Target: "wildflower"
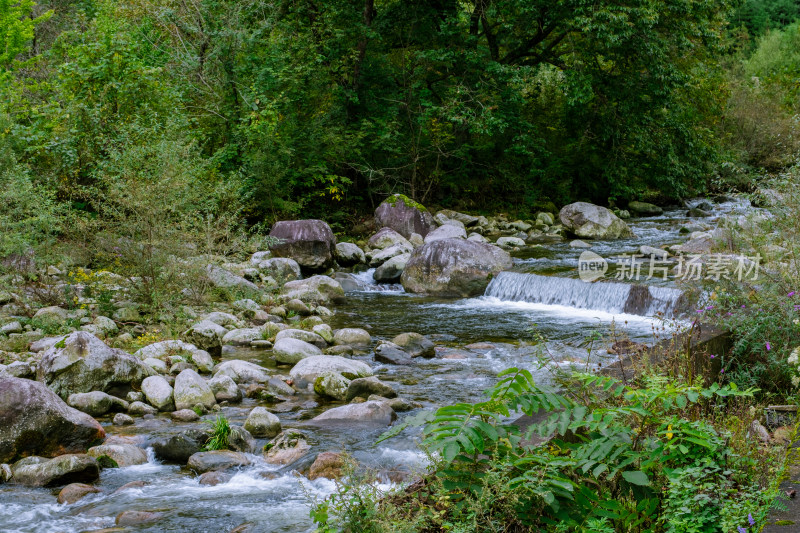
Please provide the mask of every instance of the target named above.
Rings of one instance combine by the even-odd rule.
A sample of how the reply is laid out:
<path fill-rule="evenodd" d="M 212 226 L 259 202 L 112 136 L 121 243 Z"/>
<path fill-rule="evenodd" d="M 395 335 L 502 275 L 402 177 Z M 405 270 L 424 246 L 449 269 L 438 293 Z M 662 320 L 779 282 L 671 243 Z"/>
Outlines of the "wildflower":
<path fill-rule="evenodd" d="M 747 533 L 747 529 L 741 526 L 738 526 L 737 529 L 737 533 Z"/>
<path fill-rule="evenodd" d="M 772 350 L 771 349 L 771 345 L 769 341 L 768 340 L 765 344 L 767 352 L 768 351 Z"/>
<path fill-rule="evenodd" d="M 787 297 L 792 297 L 795 293 L 795 291 L 790 291 L 792 292 L 788 293 Z"/>
<path fill-rule="evenodd" d="M 668 440 L 671 440 L 673 437 L 672 426 L 670 425 L 668 425 L 668 430 L 666 434 Z"/>
<path fill-rule="evenodd" d="M 755 521 L 751 513 L 748 513 L 748 522 L 750 526 L 754 526 L 755 525 Z"/>
<path fill-rule="evenodd" d="M 710 357 L 710 359 L 714 359 L 716 356 L 713 354 L 711 354 Z"/>

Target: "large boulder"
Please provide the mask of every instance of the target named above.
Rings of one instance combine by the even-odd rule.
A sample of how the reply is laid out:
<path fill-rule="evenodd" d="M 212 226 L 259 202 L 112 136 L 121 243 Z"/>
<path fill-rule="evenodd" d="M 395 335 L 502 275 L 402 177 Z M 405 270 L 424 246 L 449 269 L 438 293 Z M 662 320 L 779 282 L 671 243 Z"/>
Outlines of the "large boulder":
<path fill-rule="evenodd" d="M 359 328 L 342 328 L 334 331 L 333 342 L 334 345 L 347 345 L 358 350 L 367 350 L 372 342 L 371 335 L 366 330 Z"/>
<path fill-rule="evenodd" d="M 258 291 L 257 285 L 234 273 L 221 267 L 214 265 L 206 265 L 206 275 L 210 282 L 217 287 L 225 289 L 235 289 L 250 292 L 254 292 Z"/>
<path fill-rule="evenodd" d="M 313 345 L 321 349 L 327 347 L 327 343 L 319 334 L 309 331 L 292 328 L 288 328 L 277 333 L 275 339 L 276 343 L 285 339 L 293 339 L 300 340 Z"/>
<path fill-rule="evenodd" d="M 228 360 L 217 365 L 214 369 L 214 377 L 227 376 L 237 383 L 263 383 L 269 380 L 269 374 L 263 367 L 251 362 L 240 360 Z"/>
<path fill-rule="evenodd" d="M 69 335 L 46 351 L 43 355 L 37 369 L 37 380 L 44 382 L 49 388 L 64 398 L 74 393 L 88 392 L 96 390 L 107 392 L 117 388 L 126 389 L 139 385 L 143 379 L 151 375 L 155 375 L 155 371 L 138 358 L 119 349 L 111 348 L 96 336 L 84 331 L 78 331 Z"/>
<path fill-rule="evenodd" d="M 465 229 L 461 226 L 450 224 L 445 224 L 432 231 L 424 238 L 424 242 L 427 243 L 439 240 L 457 238 L 466 239 L 467 235 Z"/>
<path fill-rule="evenodd" d="M 223 339 L 229 330 L 208 318 L 194 324 L 184 333 L 184 337 L 199 348 L 206 351 L 214 357 L 220 357 L 222 352 Z"/>
<path fill-rule="evenodd" d="M 353 423 L 381 425 L 389 425 L 398 417 L 392 408 L 385 402 L 379 401 L 367 401 L 367 402 L 351 404 L 332 408 L 313 418 L 307 423 L 312 424 L 344 423 L 351 424 Z"/>
<path fill-rule="evenodd" d="M 387 227 L 393 229 L 404 237 L 409 238 L 411 234 L 416 233 L 424 237 L 435 227 L 433 216 L 429 213 L 425 207 L 401 194 L 394 194 L 382 202 L 375 211 L 376 226 L 381 227 Z"/>
<path fill-rule="evenodd" d="M 281 431 L 281 424 L 279 418 L 264 407 L 258 406 L 253 409 L 249 414 L 244 424 L 244 429 L 250 432 L 252 436 L 260 438 L 264 437 L 269 438 L 277 436 Z"/>
<path fill-rule="evenodd" d="M 143 381 L 141 386 L 142 392 L 150 405 L 161 411 L 174 411 L 173 388 L 162 376 L 150 376 Z"/>
<path fill-rule="evenodd" d="M 261 261 L 257 266 L 260 272 L 267 276 L 271 277 L 280 283 L 284 283 L 288 281 L 293 281 L 301 278 L 301 271 L 300 266 L 295 260 L 290 258 L 279 257 L 277 258 L 272 258 Z"/>
<path fill-rule="evenodd" d="M 372 371 L 369 365 L 360 361 L 349 359 L 339 356 L 320 355 L 308 357 L 301 360 L 291 369 L 290 374 L 291 378 L 302 388 L 309 383 L 315 383 L 317 377 L 328 372 L 335 372 L 340 374 L 348 379 L 353 379 L 372 376 Z"/>
<path fill-rule="evenodd" d="M 206 409 L 210 409 L 217 403 L 214 394 L 209 386 L 201 376 L 191 369 L 185 369 L 176 377 L 173 391 L 175 406 L 177 410 L 190 409 L 199 404 L 203 405 Z"/>
<path fill-rule="evenodd" d="M 398 246 L 410 250 L 414 248 L 409 241 L 402 235 L 389 227 L 384 227 L 371 236 L 367 243 L 370 248 L 383 250 L 394 246 Z"/>
<path fill-rule="evenodd" d="M 33 455 L 50 457 L 67 453 L 79 453 L 104 440 L 105 433 L 101 426 L 90 416 L 68 406 L 62 399 L 41 383 L 25 379 L 9 377 L 0 377 L 0 463 L 7 463 L 26 456 Z"/>
<path fill-rule="evenodd" d="M 563 207 L 559 213 L 559 218 L 561 222 L 568 231 L 580 238 L 597 239 L 617 239 L 635 236 L 632 231 L 625 222 L 608 209 L 600 206 L 585 202 L 576 202 Z"/>
<path fill-rule="evenodd" d="M 373 274 L 373 278 L 376 282 L 383 283 L 389 283 L 396 282 L 399 280 L 406 265 L 411 256 L 410 252 L 395 256 L 390 259 L 377 268 Z"/>
<path fill-rule="evenodd" d="M 275 359 L 278 363 L 289 364 L 293 365 L 307 357 L 322 355 L 322 351 L 316 346 L 305 341 L 294 338 L 287 337 L 277 340 L 273 348 L 273 352 Z"/>
<path fill-rule="evenodd" d="M 401 276 L 401 281 L 406 291 L 414 293 L 423 293 L 446 297 L 465 297 L 481 295 L 492 278 L 500 272 L 511 267 L 512 263 L 510 255 L 496 246 L 462 239 L 443 239 L 428 243 L 414 250 Z"/>
<path fill-rule="evenodd" d="M 128 409 L 128 402 L 100 391 L 93 391 L 86 393 L 79 393 L 71 394 L 67 399 L 67 404 L 72 407 L 89 415 L 95 417 L 101 416 L 113 410 L 120 411 L 124 411 Z"/>
<path fill-rule="evenodd" d="M 326 305 L 343 301 L 345 297 L 343 288 L 337 281 L 327 276 L 320 275 L 316 275 L 306 279 L 289 282 L 284 285 L 282 293 L 286 300 L 298 299 L 306 303 L 314 303 Z"/>
<path fill-rule="evenodd" d="M 93 481 L 99 478 L 100 467 L 96 459 L 85 454 L 65 454 L 52 459 L 35 456 L 27 457 L 18 461 L 11 467 L 14 481 L 22 485 L 42 487 L 64 485 L 71 483 Z"/>
<path fill-rule="evenodd" d="M 367 262 L 363 250 L 353 243 L 343 242 L 336 245 L 336 258 L 338 263 L 343 266 L 350 266 Z"/>
<path fill-rule="evenodd" d="M 663 209 L 660 207 L 650 203 L 637 201 L 631 201 L 628 205 L 628 209 L 635 214 L 641 216 L 657 216 L 663 214 Z"/>
<path fill-rule="evenodd" d="M 396 245 L 380 250 L 375 251 L 370 255 L 369 264 L 370 267 L 377 267 L 397 256 L 408 254 L 413 250 L 413 246 L 409 245 Z"/>
<path fill-rule="evenodd" d="M 277 244 L 270 245 L 270 250 L 276 257 L 288 257 L 294 259 L 300 266 L 309 270 L 321 270 L 332 266 L 335 255 L 336 238 L 328 224 L 320 220 L 310 220 L 280 221 L 274 224 L 269 236 L 279 240 Z"/>
<path fill-rule="evenodd" d="M 87 452 L 88 455 L 102 462 L 104 458 L 108 458 L 115 463 L 117 467 L 128 467 L 147 463 L 147 454 L 145 450 L 133 444 L 104 444 L 90 448 Z"/>

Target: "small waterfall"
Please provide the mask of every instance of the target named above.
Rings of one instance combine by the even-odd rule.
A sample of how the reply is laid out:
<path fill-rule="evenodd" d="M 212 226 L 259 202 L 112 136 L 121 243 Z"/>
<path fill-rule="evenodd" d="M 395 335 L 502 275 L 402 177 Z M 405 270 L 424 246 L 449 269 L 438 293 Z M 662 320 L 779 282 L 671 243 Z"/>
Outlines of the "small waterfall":
<path fill-rule="evenodd" d="M 485 296 L 507 301 L 538 303 L 556 305 L 614 313 L 621 313 L 650 316 L 660 313 L 667 318 L 682 314 L 686 309 L 685 297 L 679 289 L 610 282 L 600 282 L 588 283 L 578 279 L 511 272 L 501 272 L 490 283 L 485 292 Z"/>

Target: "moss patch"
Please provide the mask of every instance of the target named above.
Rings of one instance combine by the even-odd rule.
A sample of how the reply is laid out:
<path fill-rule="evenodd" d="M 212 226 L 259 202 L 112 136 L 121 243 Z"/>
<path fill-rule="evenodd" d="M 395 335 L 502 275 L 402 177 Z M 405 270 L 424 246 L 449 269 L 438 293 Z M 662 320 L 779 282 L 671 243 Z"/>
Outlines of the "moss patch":
<path fill-rule="evenodd" d="M 398 200 L 402 200 L 405 205 L 411 207 L 415 208 L 421 211 L 425 211 L 427 209 L 423 205 L 417 202 L 402 194 L 397 193 L 387 198 L 384 202 L 393 207 L 395 206 Z"/>

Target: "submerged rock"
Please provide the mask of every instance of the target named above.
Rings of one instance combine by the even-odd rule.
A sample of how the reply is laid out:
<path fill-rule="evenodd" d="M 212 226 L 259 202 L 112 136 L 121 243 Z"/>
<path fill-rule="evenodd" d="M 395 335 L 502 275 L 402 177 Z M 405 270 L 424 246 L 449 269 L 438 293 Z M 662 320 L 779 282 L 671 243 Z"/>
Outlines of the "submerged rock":
<path fill-rule="evenodd" d="M 344 455 L 339 452 L 322 452 L 317 456 L 309 471 L 308 479 L 313 480 L 322 477 L 330 479 L 339 479 L 343 474 L 343 469 L 345 465 Z"/>
<path fill-rule="evenodd" d="M 57 501 L 60 504 L 73 504 L 89 494 L 99 493 L 100 490 L 90 485 L 82 483 L 71 483 L 62 489 L 58 494 Z"/>
<path fill-rule="evenodd" d="M 482 294 L 492 277 L 502 271 L 511 267 L 512 263 L 510 255 L 496 246 L 462 239 L 444 239 L 431 242 L 414 250 L 401 276 L 401 281 L 406 291 L 416 293 L 422 293 L 448 297 L 468 297 Z"/>
<path fill-rule="evenodd" d="M 82 452 L 91 446 L 102 442 L 106 435 L 101 426 L 90 416 L 70 407 L 60 398 L 43 384 L 25 379 L 9 377 L 0 377 L 0 462 L 10 462 L 25 456 L 34 455 L 50 457 L 61 454 Z"/>

